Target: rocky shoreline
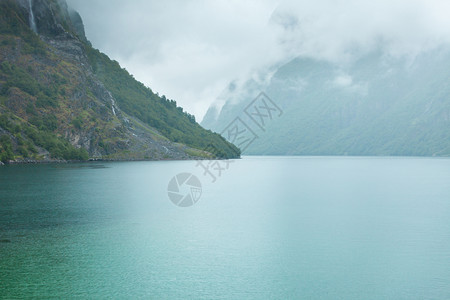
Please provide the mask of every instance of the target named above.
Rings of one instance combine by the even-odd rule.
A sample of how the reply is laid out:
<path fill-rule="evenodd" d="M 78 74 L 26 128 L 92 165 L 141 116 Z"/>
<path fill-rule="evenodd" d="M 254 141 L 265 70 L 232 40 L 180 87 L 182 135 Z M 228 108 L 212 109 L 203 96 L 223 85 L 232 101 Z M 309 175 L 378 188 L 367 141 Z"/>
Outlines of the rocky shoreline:
<path fill-rule="evenodd" d="M 151 158 L 145 159 L 115 159 L 91 158 L 88 160 L 64 160 L 54 159 L 34 160 L 30 159 L 18 160 L 10 160 L 5 163 L 0 161 L 0 166 L 13 165 L 38 164 L 63 164 L 78 163 L 101 162 L 115 162 L 148 161 L 177 161 L 200 160 L 209 160 L 213 158 L 199 157 L 184 157 L 182 158 L 159 158 L 149 159 Z M 214 160 L 220 160 L 220 158 L 214 158 Z"/>

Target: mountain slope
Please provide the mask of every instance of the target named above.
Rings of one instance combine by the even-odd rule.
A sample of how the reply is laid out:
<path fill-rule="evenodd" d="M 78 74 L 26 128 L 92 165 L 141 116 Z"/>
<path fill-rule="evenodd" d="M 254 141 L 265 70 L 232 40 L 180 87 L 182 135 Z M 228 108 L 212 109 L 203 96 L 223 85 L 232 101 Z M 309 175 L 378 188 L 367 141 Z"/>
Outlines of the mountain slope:
<path fill-rule="evenodd" d="M 88 158 L 103 159 L 186 159 L 196 157 L 239 157 L 239 150 L 233 145 L 225 141 L 221 136 L 201 127 L 192 116 L 177 107 L 176 102 L 159 96 L 137 81 L 117 63 L 93 48 L 84 35 L 84 27 L 80 16 L 60 0 L 1 0 L 0 5 L 0 160 L 44 160 L 67 159 L 84 160 Z M 202 149 L 215 149 L 208 152 Z"/>
<path fill-rule="evenodd" d="M 240 90 L 227 93 L 229 98 L 238 98 L 227 102 L 219 113 L 213 106 L 204 119 L 202 126 L 220 131 L 236 116 L 241 112 L 248 103 L 260 90 L 264 90 L 284 112 L 281 117 L 269 123 L 263 132 L 256 132 L 260 136 L 246 149 L 245 154 L 310 155 L 373 155 L 450 156 L 450 51 L 446 49 L 436 49 L 411 59 L 400 57 L 391 57 L 378 52 L 371 53 L 349 64 L 341 66 L 308 58 L 298 58 L 279 68 L 267 86 L 262 86 L 250 81 Z"/>

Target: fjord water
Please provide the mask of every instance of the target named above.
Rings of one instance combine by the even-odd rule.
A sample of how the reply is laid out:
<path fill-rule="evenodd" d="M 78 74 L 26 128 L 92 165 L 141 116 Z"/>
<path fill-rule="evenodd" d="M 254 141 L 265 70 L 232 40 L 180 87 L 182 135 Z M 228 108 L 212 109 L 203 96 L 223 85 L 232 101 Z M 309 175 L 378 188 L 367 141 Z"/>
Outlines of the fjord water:
<path fill-rule="evenodd" d="M 232 162 L 214 183 L 194 161 L 172 162 L 122 162 L 75 164 L 5 166 L 0 169 L 0 298 L 138 298 L 173 299 L 450 299 L 450 159 L 426 158 L 280 157 L 246 157 Z M 191 172 L 201 180 L 203 189 L 200 200 L 193 207 L 181 208 L 176 206 L 168 199 L 167 185 L 172 177 L 183 172 Z"/>

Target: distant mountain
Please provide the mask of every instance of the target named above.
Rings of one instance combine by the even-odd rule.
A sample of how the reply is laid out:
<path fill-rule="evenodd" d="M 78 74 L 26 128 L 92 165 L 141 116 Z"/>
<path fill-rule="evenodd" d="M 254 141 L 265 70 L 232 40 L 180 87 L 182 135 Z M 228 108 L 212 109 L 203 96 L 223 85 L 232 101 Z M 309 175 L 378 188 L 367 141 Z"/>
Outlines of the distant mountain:
<path fill-rule="evenodd" d="M 413 58 L 393 57 L 376 52 L 364 56 L 354 62 L 343 65 L 301 57 L 295 59 L 280 67 L 267 85 L 262 85 L 250 80 L 240 88 L 233 87 L 223 93 L 222 98 L 228 100 L 220 110 L 214 106 L 210 108 L 202 123 L 205 127 L 220 132 L 238 116 L 243 116 L 242 120 L 258 137 L 245 149 L 244 154 L 290 155 L 365 155 L 450 156 L 450 51 L 446 49 L 436 49 Z M 283 114 L 279 116 L 265 117 L 266 121 L 265 127 L 261 130 L 243 111 L 260 90 L 265 91 L 271 100 L 281 108 Z M 267 111 L 260 111 L 268 116 Z"/>
<path fill-rule="evenodd" d="M 61 159 L 69 160 L 104 159 L 185 159 L 197 157 L 239 157 L 240 151 L 219 135 L 201 127 L 192 115 L 187 113 L 173 101 L 160 96 L 139 82 L 116 62 L 92 47 L 85 36 L 83 23 L 79 14 L 68 7 L 64 0 L 0 0 L 0 161 L 52 160 Z"/>

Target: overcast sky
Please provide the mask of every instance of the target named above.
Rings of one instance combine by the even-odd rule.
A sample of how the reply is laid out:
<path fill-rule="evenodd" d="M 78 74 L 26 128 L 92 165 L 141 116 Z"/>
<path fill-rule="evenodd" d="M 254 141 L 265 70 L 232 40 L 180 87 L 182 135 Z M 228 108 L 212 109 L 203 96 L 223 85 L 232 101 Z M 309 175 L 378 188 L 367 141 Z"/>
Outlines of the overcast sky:
<path fill-rule="evenodd" d="M 257 78 L 263 80 L 270 76 L 273 67 L 300 55 L 340 62 L 348 62 L 357 56 L 377 48 L 391 55 L 407 55 L 412 56 L 450 41 L 450 0 L 379 0 L 375 1 L 353 0 L 258 0 L 164 0 L 68 0 L 69 4 L 80 13 L 84 21 L 87 36 L 94 46 L 116 60 L 139 80 L 160 94 L 176 101 L 200 121 L 210 105 L 231 81 L 245 80 L 251 76 L 264 75 Z"/>

